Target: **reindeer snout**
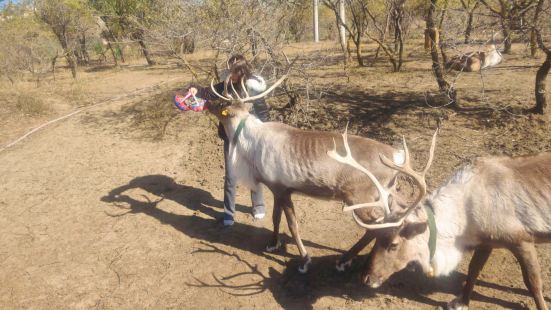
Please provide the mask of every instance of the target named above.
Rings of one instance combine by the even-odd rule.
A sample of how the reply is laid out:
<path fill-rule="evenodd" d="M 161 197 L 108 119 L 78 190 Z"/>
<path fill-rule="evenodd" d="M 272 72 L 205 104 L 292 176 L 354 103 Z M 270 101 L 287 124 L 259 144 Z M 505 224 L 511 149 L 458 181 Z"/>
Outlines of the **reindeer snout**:
<path fill-rule="evenodd" d="M 370 273 L 365 273 L 364 275 L 363 273 L 362 280 L 363 284 L 370 287 L 371 288 L 375 288 L 373 289 L 380 287 L 382 283 L 381 282 L 378 278 L 379 277 L 371 276 L 368 274 Z"/>
<path fill-rule="evenodd" d="M 377 279 L 374 277 L 370 277 L 369 275 L 365 275 L 363 278 L 363 283 L 373 289 L 377 288 L 381 286 L 381 282 Z"/>

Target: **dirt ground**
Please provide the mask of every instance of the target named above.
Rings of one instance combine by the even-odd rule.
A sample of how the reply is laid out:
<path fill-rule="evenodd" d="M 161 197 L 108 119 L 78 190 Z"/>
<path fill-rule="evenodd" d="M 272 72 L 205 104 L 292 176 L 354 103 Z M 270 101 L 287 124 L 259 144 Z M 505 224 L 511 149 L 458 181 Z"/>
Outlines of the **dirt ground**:
<path fill-rule="evenodd" d="M 430 309 L 441 307 L 461 290 L 469 254 L 456 272 L 447 278 L 429 279 L 417 272 L 404 271 L 394 276 L 377 291 L 361 285 L 357 276 L 363 267 L 366 250 L 349 271 L 338 273 L 333 262 L 364 233 L 347 214 L 341 213 L 341 204 L 297 195 L 295 201 L 302 237 L 314 261 L 308 274 L 302 275 L 297 272 L 297 250 L 288 236 L 286 250 L 273 254 L 263 252 L 271 232 L 271 195 L 267 193 L 268 217 L 253 222 L 247 189 L 239 188 L 237 224 L 226 230 L 216 223 L 222 212 L 222 182 L 223 174 L 221 142 L 207 113 L 179 113 L 168 99 L 175 89 L 191 81 L 182 69 L 168 65 L 149 68 L 138 64 L 120 69 L 100 68 L 82 73 L 77 85 L 66 76 L 42 84 L 38 90 L 48 103 L 49 110 L 41 116 L 22 115 L 9 108 L 0 109 L 0 146 L 5 145 L 36 125 L 83 106 L 118 97 L 41 131 L 0 154 L 0 309 L 104 308 L 109 309 L 177 308 L 275 308 Z M 550 124 L 522 112 L 533 105 L 533 81 L 540 59 L 525 58 L 523 47 L 518 45 L 499 67 L 480 74 L 463 74 L 456 80 L 462 108 L 441 107 L 443 101 L 434 95 L 435 84 L 428 59 L 419 46 L 411 48 L 403 73 L 391 73 L 383 58 L 372 67 L 350 69 L 347 75 L 337 62 L 340 56 L 333 45 L 289 47 L 290 53 L 302 54 L 301 62 L 306 63 L 324 55 L 323 65 L 309 71 L 318 87 L 312 98 L 289 111 L 280 109 L 284 95 L 271 99 L 273 118 L 303 128 L 342 131 L 348 119 L 352 132 L 395 145 L 405 134 L 417 161 L 425 156 L 428 140 L 438 122 L 441 126 L 435 161 L 428 178 L 433 190 L 457 168 L 479 155 L 498 154 L 517 155 L 551 150 Z M 471 303 L 473 309 L 532 308 L 536 307 L 524 286 L 518 264 L 510 253 L 497 249 L 482 272 Z M 547 298 L 551 297 L 551 245 L 539 245 L 538 250 Z M 3 96 L 9 99 L 10 87 L 4 87 Z"/>

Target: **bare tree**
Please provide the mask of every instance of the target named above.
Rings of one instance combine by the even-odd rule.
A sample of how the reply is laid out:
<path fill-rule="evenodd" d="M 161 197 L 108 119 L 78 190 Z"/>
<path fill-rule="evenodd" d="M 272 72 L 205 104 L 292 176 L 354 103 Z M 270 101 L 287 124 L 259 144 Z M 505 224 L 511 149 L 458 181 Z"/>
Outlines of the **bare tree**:
<path fill-rule="evenodd" d="M 491 12 L 497 17 L 499 18 L 504 39 L 504 53 L 511 54 L 512 42 L 512 35 L 514 31 L 522 31 L 525 26 L 525 14 L 536 4 L 535 0 L 497 0 L 498 3 L 491 3 L 490 0 L 480 0 L 481 3 Z"/>
<path fill-rule="evenodd" d="M 111 53 L 114 62 L 117 67 L 119 66 L 116 53 L 113 47 L 112 42 L 116 41 L 116 39 L 112 31 L 108 27 L 103 18 L 97 15 L 96 20 L 96 24 L 98 25 L 100 32 L 101 37 L 102 37 L 104 43 L 108 48 Z"/>
<path fill-rule="evenodd" d="M 156 20 L 158 10 L 164 8 L 164 3 L 159 1 L 139 0 L 89 0 L 90 4 L 97 10 L 110 31 L 112 37 L 114 32 L 118 33 L 117 40 L 121 37 L 125 37 L 137 43 L 148 64 L 152 66 L 155 62 L 147 45 L 145 36 L 148 28 L 152 27 Z"/>
<path fill-rule="evenodd" d="M 536 7 L 534 14 L 531 32 L 530 42 L 531 56 L 535 58 L 537 51 L 538 47 L 537 32 L 539 31 L 540 25 L 539 26 L 541 11 L 542 13 L 544 1 L 543 0 L 539 0 Z"/>
<path fill-rule="evenodd" d="M 464 33 L 464 43 L 466 44 L 470 43 L 472 30 L 473 30 L 473 25 L 474 15 L 475 11 L 479 8 L 480 1 L 478 0 L 460 0 L 462 6 L 464 10 L 467 15 L 467 24 Z"/>
<path fill-rule="evenodd" d="M 535 113 L 551 116 L 551 110 L 549 108 L 546 96 L 546 80 L 548 75 L 551 68 L 551 50 L 544 44 L 541 32 L 537 29 L 536 33 L 538 44 L 541 49 L 546 55 L 545 61 L 541 65 L 536 74 L 535 91 L 536 105 L 534 109 Z M 539 0 L 540 4 L 544 2 L 544 0 Z"/>
<path fill-rule="evenodd" d="M 78 33 L 77 28 L 78 21 L 86 12 L 84 3 L 72 1 L 59 1 L 37 0 L 35 2 L 35 11 L 40 20 L 50 27 L 57 38 L 63 50 L 63 53 L 70 67 L 73 78 L 77 78 L 77 63 L 74 51 L 75 39 Z"/>
<path fill-rule="evenodd" d="M 439 37 L 438 31 L 435 26 L 434 19 L 434 15 L 436 8 L 436 0 L 431 0 L 426 19 L 426 32 L 430 41 L 430 50 L 432 61 L 432 66 L 433 72 L 436 78 L 440 92 L 446 95 L 449 99 L 451 104 L 455 106 L 457 105 L 457 94 L 455 88 L 451 85 L 445 80 L 441 64 L 439 58 L 439 48 L 440 50 L 438 35 Z"/>
<path fill-rule="evenodd" d="M 23 72 L 29 72 L 38 85 L 42 77 L 50 71 L 51 58 L 55 56 L 54 51 L 58 50 L 59 45 L 55 36 L 38 21 L 33 18 L 25 17 L 26 11 L 12 11 L 9 19 L 0 22 L 0 74 L 7 78 L 11 83 L 15 83 L 18 78 L 21 77 Z"/>
<path fill-rule="evenodd" d="M 338 25 L 343 27 L 355 46 L 356 58 L 359 66 L 364 66 L 362 51 L 362 38 L 367 29 L 368 23 L 368 17 L 366 13 L 367 5 L 367 1 L 357 0 L 344 0 L 351 17 L 351 26 L 343 22 L 340 10 L 340 0 L 333 1 L 325 0 L 323 3 L 334 12 Z"/>
<path fill-rule="evenodd" d="M 373 27 L 378 33 L 378 37 L 366 32 L 367 36 L 379 45 L 376 56 L 380 48 L 384 51 L 393 67 L 393 71 L 396 72 L 400 71 L 403 63 L 403 58 L 404 36 L 403 26 L 404 8 L 405 0 L 390 0 L 385 2 L 385 12 L 384 27 L 379 20 L 378 22 L 377 15 L 368 7 L 365 8 L 367 14 L 371 19 Z M 393 46 L 385 41 L 387 32 L 391 26 L 394 30 L 394 39 Z"/>

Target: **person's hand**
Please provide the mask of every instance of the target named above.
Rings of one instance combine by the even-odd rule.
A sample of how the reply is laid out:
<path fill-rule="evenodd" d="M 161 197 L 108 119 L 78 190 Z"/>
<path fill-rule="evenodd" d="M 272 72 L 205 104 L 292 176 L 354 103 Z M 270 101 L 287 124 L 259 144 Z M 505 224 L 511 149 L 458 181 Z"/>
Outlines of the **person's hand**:
<path fill-rule="evenodd" d="M 196 95 L 198 91 L 197 88 L 193 87 L 190 87 L 188 91 L 194 96 Z"/>

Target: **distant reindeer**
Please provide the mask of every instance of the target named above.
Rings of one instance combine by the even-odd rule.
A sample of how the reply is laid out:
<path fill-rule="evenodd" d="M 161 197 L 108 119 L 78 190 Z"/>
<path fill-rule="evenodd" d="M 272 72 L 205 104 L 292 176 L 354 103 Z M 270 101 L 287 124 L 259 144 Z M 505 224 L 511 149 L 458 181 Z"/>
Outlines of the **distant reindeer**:
<path fill-rule="evenodd" d="M 265 96 L 281 83 L 287 76 L 283 76 L 273 85 L 261 94 L 250 97 L 246 92 L 243 99 L 233 88 L 234 98 L 227 89 L 234 86 L 229 80 L 225 81 L 223 95 L 216 92 L 211 81 L 211 88 L 214 94 L 220 98 L 223 102 L 214 102 L 208 101 L 206 106 L 222 123 L 231 143 L 229 152 L 233 168 L 240 182 L 255 190 L 262 182 L 270 189 L 274 197 L 273 223 L 274 227 L 273 236 L 267 250 L 272 251 L 280 247 L 279 230 L 282 212 L 284 212 L 288 223 L 289 229 L 299 249 L 303 261 L 298 271 L 306 272 L 311 260 L 300 238 L 293 204 L 291 198 L 292 193 L 297 192 L 311 196 L 344 201 L 349 206 L 374 198 L 376 192 L 371 183 L 367 182 L 363 174 L 346 165 L 338 163 L 327 156 L 326 151 L 339 135 L 334 133 L 302 130 L 277 122 L 262 122 L 249 113 L 251 101 Z M 386 186 L 393 187 L 397 173 L 379 162 L 379 154 L 384 154 L 399 163 L 403 160 L 403 152 L 382 143 L 366 138 L 355 136 L 350 138 L 352 152 L 364 166 L 369 168 Z M 342 270 L 373 238 L 369 231 L 337 262 L 337 269 Z M 366 222 L 379 217 L 383 213 L 371 214 L 368 209 L 357 210 L 357 216 Z M 246 87 L 242 85 L 242 90 L 246 91 Z"/>
<path fill-rule="evenodd" d="M 448 61 L 446 62 L 445 67 L 450 70 L 453 70 L 467 72 L 474 72 L 479 71 L 482 69 L 495 66 L 501 62 L 503 58 L 501 54 L 497 49 L 494 44 L 488 46 L 482 51 L 476 51 L 454 56 Z"/>
<path fill-rule="evenodd" d="M 405 161 L 404 165 L 396 165 L 382 155 L 382 163 L 412 178 L 420 191 L 413 204 L 408 205 L 394 192 L 395 202 L 406 208 L 394 206 L 382 223 L 366 224 L 360 222 L 361 226 L 375 232 L 377 240 L 363 278 L 364 283 L 377 288 L 394 273 L 403 269 L 410 263 L 418 263 L 429 276 L 447 275 L 456 268 L 464 252 L 474 249 L 474 254 L 470 263 L 466 282 L 461 295 L 447 305 L 449 309 L 467 309 L 474 285 L 480 272 L 494 248 L 502 247 L 510 250 L 520 263 L 524 281 L 535 300 L 538 309 L 547 309 L 542 290 L 541 274 L 534 243 L 551 241 L 551 153 L 520 157 L 492 157 L 482 158 L 456 172 L 447 183 L 425 198 L 426 190 L 425 176 L 433 157 L 436 134 L 433 138 L 428 164 L 422 173 L 414 172 L 410 165 L 409 155 L 404 139 Z M 331 156 L 340 161 L 364 170 L 348 152 L 347 157 Z M 376 179 L 372 178 L 382 196 L 389 194 Z M 388 200 L 383 200 L 379 205 L 385 205 Z M 387 204 L 384 209 L 390 209 Z"/>

